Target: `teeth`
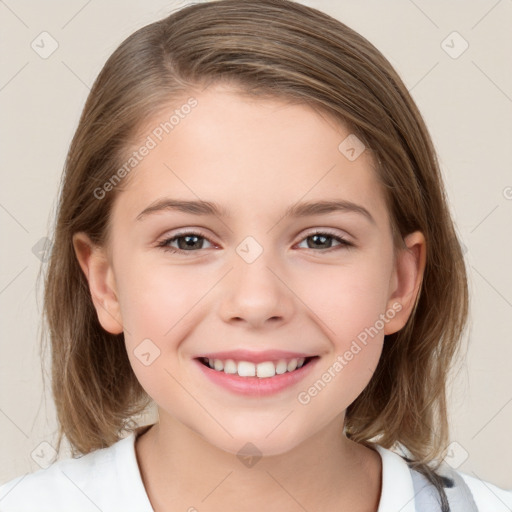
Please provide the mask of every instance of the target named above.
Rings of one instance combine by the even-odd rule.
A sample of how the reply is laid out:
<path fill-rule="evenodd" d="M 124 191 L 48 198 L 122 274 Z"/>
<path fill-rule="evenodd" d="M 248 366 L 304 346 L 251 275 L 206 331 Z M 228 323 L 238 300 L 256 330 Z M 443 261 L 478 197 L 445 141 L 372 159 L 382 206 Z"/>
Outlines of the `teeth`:
<path fill-rule="evenodd" d="M 293 371 L 303 366 L 306 358 L 295 358 L 288 361 L 284 360 L 280 360 L 275 363 L 272 361 L 263 362 L 256 364 L 246 361 L 241 361 L 237 362 L 231 359 L 224 361 L 217 359 L 208 359 L 208 364 L 210 368 L 230 374 L 237 374 L 242 377 L 252 377 L 257 376 L 261 378 L 267 378 Z"/>
<path fill-rule="evenodd" d="M 228 359 L 230 360 L 226 360 L 224 366 L 224 372 L 229 374 L 233 374 L 237 373 L 237 365 L 234 360 Z"/>
<path fill-rule="evenodd" d="M 297 363 L 298 363 L 297 359 L 292 359 L 289 363 L 288 361 L 287 370 L 290 372 L 296 369 L 298 365 Z"/>
<path fill-rule="evenodd" d="M 256 375 L 256 371 L 258 365 L 252 364 L 254 363 L 244 361 L 240 361 L 237 366 L 238 374 L 239 376 L 246 377 L 252 377 Z"/>
<path fill-rule="evenodd" d="M 276 374 L 282 374 L 286 372 L 287 370 L 287 362 L 283 360 L 280 360 L 275 367 L 275 370 Z"/>
<path fill-rule="evenodd" d="M 270 362 L 266 362 L 260 363 L 256 366 L 256 373 L 258 377 L 262 378 L 266 378 L 275 376 L 276 372 L 276 368 L 274 363 L 269 361 Z"/>

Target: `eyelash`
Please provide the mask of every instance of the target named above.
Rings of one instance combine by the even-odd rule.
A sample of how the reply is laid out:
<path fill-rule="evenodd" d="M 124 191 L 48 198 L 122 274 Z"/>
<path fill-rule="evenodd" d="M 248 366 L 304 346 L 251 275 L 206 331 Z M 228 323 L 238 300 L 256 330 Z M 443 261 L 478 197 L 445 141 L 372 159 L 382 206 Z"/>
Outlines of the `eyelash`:
<path fill-rule="evenodd" d="M 188 251 L 171 247 L 168 244 L 181 238 L 192 235 L 204 239 L 213 244 L 209 238 L 199 231 L 189 231 L 175 234 L 173 237 L 167 238 L 158 243 L 157 247 L 162 248 L 164 251 L 172 253 L 189 253 L 198 252 L 193 250 Z M 349 249 L 356 246 L 344 238 L 331 232 L 328 230 L 317 230 L 306 235 L 301 241 L 301 242 L 312 236 L 319 235 L 325 235 L 329 238 L 331 238 L 339 242 L 341 244 L 337 247 Z M 335 249 L 335 247 L 316 251 L 315 249 L 307 248 L 316 252 L 329 252 Z"/>

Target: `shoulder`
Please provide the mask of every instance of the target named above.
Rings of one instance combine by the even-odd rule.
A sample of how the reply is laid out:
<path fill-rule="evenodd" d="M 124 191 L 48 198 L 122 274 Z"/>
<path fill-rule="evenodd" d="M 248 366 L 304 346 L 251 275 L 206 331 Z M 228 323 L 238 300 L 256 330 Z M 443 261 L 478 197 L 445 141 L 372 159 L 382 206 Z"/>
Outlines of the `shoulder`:
<path fill-rule="evenodd" d="M 419 510 L 432 510 L 438 508 L 438 495 L 434 488 L 423 475 L 411 469 L 404 457 L 407 453 L 401 454 L 376 444 L 374 446 L 381 456 L 383 464 L 382 469 L 382 488 L 380 504 L 378 512 L 389 512 L 399 510 L 403 512 L 415 512 Z M 453 507 L 451 511 L 461 510 L 465 512 L 476 509 L 480 512 L 512 512 L 512 490 L 504 490 L 488 482 L 450 468 L 445 465 L 441 474 L 449 477 L 445 486 L 445 491 Z"/>
<path fill-rule="evenodd" d="M 115 450 L 114 446 L 93 452 L 78 458 L 73 458 L 59 461 L 54 463 L 47 468 L 23 475 L 8 482 L 0 487 L 0 509 L 4 511 L 31 510 L 64 510 L 65 505 L 78 510 L 98 510 L 91 501 L 97 493 L 96 488 L 100 479 L 108 481 L 113 469 Z"/>
<path fill-rule="evenodd" d="M 512 511 L 512 490 L 505 490 L 493 484 L 462 472 L 457 472 L 468 486 L 479 511 L 508 512 Z"/>
<path fill-rule="evenodd" d="M 47 468 L 18 477 L 0 486 L 0 511 L 5 512 L 19 512 L 28 510 L 42 512 L 74 511 L 79 512 L 119 510 L 128 510 L 151 511 L 136 462 L 134 447 L 134 433 L 107 448 L 100 449 L 78 458 L 72 458 L 56 462 Z"/>

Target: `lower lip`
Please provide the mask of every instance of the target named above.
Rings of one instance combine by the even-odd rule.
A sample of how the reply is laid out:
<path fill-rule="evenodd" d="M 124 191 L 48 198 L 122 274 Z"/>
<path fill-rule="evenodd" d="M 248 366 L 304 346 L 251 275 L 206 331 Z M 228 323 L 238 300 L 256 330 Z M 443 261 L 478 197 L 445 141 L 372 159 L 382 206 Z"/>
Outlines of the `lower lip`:
<path fill-rule="evenodd" d="M 256 377 L 241 377 L 236 374 L 227 374 L 222 371 L 217 371 L 203 364 L 197 359 L 194 360 L 206 377 L 216 384 L 221 386 L 228 390 L 240 395 L 251 396 L 269 396 L 277 393 L 296 384 L 309 374 L 319 357 L 314 357 L 309 363 L 296 370 L 271 377 L 264 378 Z"/>

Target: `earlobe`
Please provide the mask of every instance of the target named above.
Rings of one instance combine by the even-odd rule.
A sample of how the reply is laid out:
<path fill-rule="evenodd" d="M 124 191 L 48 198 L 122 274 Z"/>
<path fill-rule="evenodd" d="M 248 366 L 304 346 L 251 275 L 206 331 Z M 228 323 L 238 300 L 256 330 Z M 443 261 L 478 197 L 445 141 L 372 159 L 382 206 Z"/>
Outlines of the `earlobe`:
<path fill-rule="evenodd" d="M 392 278 L 390 284 L 390 294 L 387 306 L 388 310 L 398 311 L 393 318 L 389 320 L 385 327 L 384 334 L 392 334 L 400 330 L 406 323 L 413 309 L 421 287 L 426 261 L 426 242 L 423 234 L 419 231 L 415 231 L 404 238 L 405 247 L 398 252 Z"/>
<path fill-rule="evenodd" d="M 107 256 L 104 248 L 97 245 L 92 242 L 87 234 L 80 232 L 73 235 L 73 245 L 78 262 L 87 279 L 92 300 L 97 313 L 99 322 L 106 331 L 112 334 L 120 334 L 123 330 L 123 325 L 112 266 Z"/>

